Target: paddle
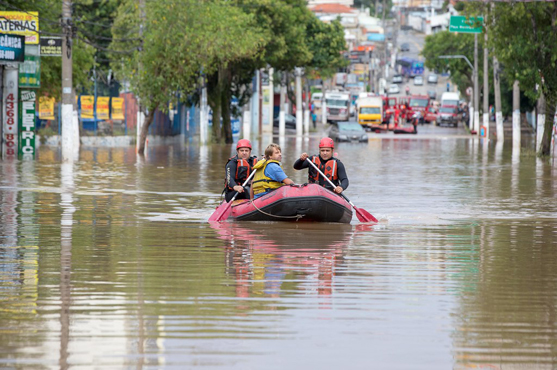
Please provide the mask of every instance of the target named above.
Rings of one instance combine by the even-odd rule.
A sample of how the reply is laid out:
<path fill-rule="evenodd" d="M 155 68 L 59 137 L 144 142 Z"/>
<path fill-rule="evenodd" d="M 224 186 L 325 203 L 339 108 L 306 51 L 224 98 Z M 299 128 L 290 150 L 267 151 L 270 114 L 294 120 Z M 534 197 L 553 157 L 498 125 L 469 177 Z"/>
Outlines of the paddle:
<path fill-rule="evenodd" d="M 373 222 L 377 223 L 379 221 L 375 217 L 365 210 L 357 208 L 343 193 L 338 194 L 345 199 L 354 209 L 356 212 L 357 217 L 360 222 Z M 319 169 L 309 158 L 305 158 L 315 170 L 317 170 L 320 175 L 324 177 L 333 188 L 337 188 Z"/>
<path fill-rule="evenodd" d="M 227 219 L 229 217 L 231 210 L 231 206 L 233 202 L 236 198 L 239 193 L 237 191 L 229 203 L 225 202 L 221 203 L 207 221 L 212 222 L 220 222 Z M 253 171 L 250 175 L 242 185 L 244 188 L 252 178 L 257 170 L 253 170 Z"/>

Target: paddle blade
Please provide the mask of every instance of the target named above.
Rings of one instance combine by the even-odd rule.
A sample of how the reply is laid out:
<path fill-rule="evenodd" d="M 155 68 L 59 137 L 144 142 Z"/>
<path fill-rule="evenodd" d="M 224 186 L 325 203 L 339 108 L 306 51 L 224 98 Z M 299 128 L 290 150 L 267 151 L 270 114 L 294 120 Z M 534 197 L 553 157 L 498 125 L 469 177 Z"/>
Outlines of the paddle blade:
<path fill-rule="evenodd" d="M 217 208 L 207 221 L 212 222 L 220 222 L 226 220 L 229 216 L 231 212 L 231 208 L 232 202 L 228 203 L 227 202 L 223 202 L 222 204 L 217 207 Z"/>
<path fill-rule="evenodd" d="M 372 222 L 377 223 L 378 221 L 375 217 L 365 210 L 364 209 L 360 209 L 354 206 L 353 207 L 356 212 L 357 217 L 360 222 L 367 223 Z"/>

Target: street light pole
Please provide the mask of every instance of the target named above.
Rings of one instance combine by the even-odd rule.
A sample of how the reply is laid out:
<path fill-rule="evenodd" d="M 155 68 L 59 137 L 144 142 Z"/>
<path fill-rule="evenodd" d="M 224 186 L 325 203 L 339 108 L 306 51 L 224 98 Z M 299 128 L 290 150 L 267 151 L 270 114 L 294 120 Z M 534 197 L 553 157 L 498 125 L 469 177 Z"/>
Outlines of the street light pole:
<path fill-rule="evenodd" d="M 477 129 L 476 125 L 479 125 L 479 115 L 478 111 L 479 101 L 478 87 L 477 62 L 477 50 L 476 48 L 475 59 L 475 63 L 476 67 L 475 68 L 465 55 L 442 55 L 437 58 L 444 59 L 464 59 L 470 67 L 472 69 L 474 85 L 473 90 L 473 97 L 474 102 L 473 107 L 473 111 L 474 117 L 470 117 L 473 119 L 473 128 L 471 124 L 469 129 L 474 129 L 477 133 Z M 476 121 L 476 115 L 478 118 Z"/>

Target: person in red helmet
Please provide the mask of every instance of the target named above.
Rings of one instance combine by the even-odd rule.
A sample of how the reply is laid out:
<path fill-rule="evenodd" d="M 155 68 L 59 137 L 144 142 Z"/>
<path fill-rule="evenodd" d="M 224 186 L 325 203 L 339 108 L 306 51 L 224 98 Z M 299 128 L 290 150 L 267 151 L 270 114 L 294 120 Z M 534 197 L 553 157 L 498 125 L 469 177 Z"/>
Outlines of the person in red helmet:
<path fill-rule="evenodd" d="M 310 156 L 306 153 L 302 153 L 299 159 L 297 159 L 293 166 L 297 171 L 308 167 L 308 183 L 317 183 L 322 186 L 339 194 L 349 186 L 349 182 L 344 165 L 341 161 L 333 156 L 334 142 L 331 138 L 322 138 L 319 144 L 319 156 Z M 306 161 L 308 157 L 335 186 L 334 188 Z"/>
<path fill-rule="evenodd" d="M 237 199 L 249 199 L 249 186 L 243 187 L 242 186 L 253 170 L 253 166 L 256 164 L 257 160 L 256 156 L 251 156 L 252 147 L 250 141 L 246 139 L 242 139 L 238 141 L 236 148 L 237 155 L 229 159 L 225 167 L 225 188 L 224 190 L 226 202 L 229 202 L 236 193 L 238 193 Z"/>

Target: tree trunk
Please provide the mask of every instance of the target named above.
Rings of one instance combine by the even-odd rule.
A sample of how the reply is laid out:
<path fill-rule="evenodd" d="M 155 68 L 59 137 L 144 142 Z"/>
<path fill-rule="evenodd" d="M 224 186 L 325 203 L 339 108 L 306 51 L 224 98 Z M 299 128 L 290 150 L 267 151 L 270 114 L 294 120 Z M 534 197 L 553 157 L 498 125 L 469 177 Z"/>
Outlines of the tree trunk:
<path fill-rule="evenodd" d="M 221 140 L 221 128 L 220 124 L 221 108 L 221 99 L 220 68 L 214 75 L 210 76 L 207 86 L 208 88 L 208 103 L 212 110 L 213 115 L 212 130 L 212 138 L 215 143 L 219 143 Z"/>
<path fill-rule="evenodd" d="M 229 68 L 222 71 L 222 79 L 221 106 L 223 126 L 223 136 L 225 143 L 229 144 L 233 142 L 232 132 L 231 125 L 231 117 L 231 78 L 230 80 L 231 73 Z"/>
<path fill-rule="evenodd" d="M 541 156 L 549 156 L 551 153 L 551 143 L 553 131 L 553 127 L 554 123 L 553 121 L 554 115 L 545 115 L 545 121 L 543 135 L 541 139 L 541 142 L 539 154 Z M 550 105 L 550 112 L 555 112 L 555 106 Z"/>
<path fill-rule="evenodd" d="M 502 113 L 501 98 L 500 84 L 499 73 L 499 63 L 497 57 L 493 55 L 494 85 L 495 109 L 496 124 L 497 140 L 504 141 L 504 130 Z"/>
<path fill-rule="evenodd" d="M 153 121 L 155 112 L 158 108 L 158 104 L 157 104 L 149 110 L 149 114 L 148 114 L 144 123 L 141 129 L 140 140 L 138 150 L 138 154 L 142 156 L 144 155 L 146 138 L 148 133 L 149 128 Z"/>

